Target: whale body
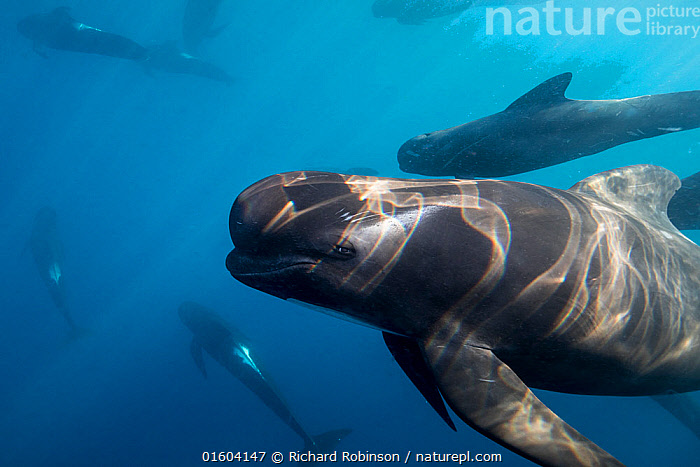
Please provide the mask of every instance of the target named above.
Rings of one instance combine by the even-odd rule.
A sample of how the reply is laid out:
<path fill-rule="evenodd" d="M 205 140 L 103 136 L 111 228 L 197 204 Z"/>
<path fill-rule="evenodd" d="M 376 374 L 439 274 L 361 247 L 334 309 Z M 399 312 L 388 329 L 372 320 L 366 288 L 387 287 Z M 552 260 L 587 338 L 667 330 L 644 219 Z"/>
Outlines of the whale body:
<path fill-rule="evenodd" d="M 623 465 L 564 421 L 536 397 L 530 387 L 575 394 L 631 396 L 677 394 L 700 389 L 700 248 L 680 233 L 666 217 L 666 206 L 681 183 L 673 173 L 656 166 L 632 166 L 593 175 L 566 191 L 518 182 L 491 180 L 408 180 L 314 172 L 292 172 L 269 177 L 242 191 L 231 208 L 229 227 L 234 246 L 225 263 L 236 280 L 279 298 L 304 302 L 383 331 L 389 348 L 430 404 L 445 418 L 443 399 L 465 423 L 501 445 L 541 465 L 562 466 Z"/>
<path fill-rule="evenodd" d="M 37 14 L 26 17 L 18 22 L 17 28 L 20 33 L 32 41 L 34 50 L 41 55 L 46 56 L 41 49 L 45 47 L 61 50 L 101 55 L 137 61 L 146 59 L 147 51 L 144 47 L 125 37 L 104 31 L 80 22 L 70 16 L 68 7 L 59 7 L 46 14 Z"/>
<path fill-rule="evenodd" d="M 399 149 L 397 157 L 401 171 L 432 176 L 454 176 L 462 178 L 500 177 L 517 174 L 558 164 L 597 153 L 625 143 L 697 128 L 700 124 L 700 90 L 608 100 L 572 100 L 563 96 L 572 79 L 572 73 L 563 73 L 544 82 L 517 100 L 502 112 L 454 127 L 417 136 L 404 143 Z"/>
<path fill-rule="evenodd" d="M 63 246 L 58 232 L 56 211 L 49 207 L 43 207 L 36 214 L 29 242 L 29 246 L 38 272 L 56 307 L 62 315 L 70 328 L 71 333 L 75 333 L 79 330 L 73 319 L 67 303 L 66 294 L 66 282 L 64 274 L 64 259 Z"/>
<path fill-rule="evenodd" d="M 194 302 L 185 302 L 179 308 L 178 313 L 181 320 L 194 334 L 190 349 L 193 358 L 197 366 L 204 376 L 207 376 L 203 354 L 204 350 L 218 363 L 239 380 L 304 441 L 304 450 L 316 453 L 323 453 L 332 450 L 339 441 L 350 433 L 349 429 L 332 430 L 317 436 L 311 436 L 298 420 L 280 394 L 270 376 L 257 357 L 253 346 L 239 331 L 213 311 Z"/>

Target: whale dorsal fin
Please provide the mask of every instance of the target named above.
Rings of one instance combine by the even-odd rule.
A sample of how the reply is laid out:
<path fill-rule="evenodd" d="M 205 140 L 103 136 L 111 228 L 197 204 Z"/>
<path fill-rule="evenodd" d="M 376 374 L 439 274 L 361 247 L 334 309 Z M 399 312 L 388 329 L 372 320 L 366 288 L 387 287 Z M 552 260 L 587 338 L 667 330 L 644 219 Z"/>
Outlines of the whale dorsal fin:
<path fill-rule="evenodd" d="M 70 15 L 71 7 L 63 6 L 59 6 L 61 7 L 57 7 L 51 11 L 51 15 L 61 18 L 70 18 Z"/>
<path fill-rule="evenodd" d="M 668 203 L 681 185 L 679 178 L 672 172 L 661 167 L 650 165 L 634 165 L 603 172 L 584 179 L 572 187 L 569 191 L 581 193 L 598 198 L 631 213 L 636 217 L 652 223 L 659 227 L 669 231 L 678 231 L 668 218 L 667 213 Z"/>
<path fill-rule="evenodd" d="M 547 80 L 531 90 L 512 103 L 506 110 L 518 109 L 528 107 L 535 105 L 550 105 L 569 100 L 564 95 L 566 90 L 570 84 L 573 76 L 571 72 L 567 72 L 556 76 Z"/>

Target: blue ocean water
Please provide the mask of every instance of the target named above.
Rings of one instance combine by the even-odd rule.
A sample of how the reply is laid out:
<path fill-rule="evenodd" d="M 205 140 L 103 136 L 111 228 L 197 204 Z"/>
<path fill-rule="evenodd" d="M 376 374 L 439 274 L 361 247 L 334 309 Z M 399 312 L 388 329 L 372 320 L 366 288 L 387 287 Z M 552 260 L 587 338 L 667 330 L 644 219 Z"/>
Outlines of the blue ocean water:
<path fill-rule="evenodd" d="M 376 331 L 328 317 L 249 289 L 232 279 L 223 264 L 229 250 L 228 211 L 238 192 L 262 177 L 286 170 L 372 167 L 384 176 L 402 176 L 395 159 L 397 148 L 411 136 L 460 124 L 498 111 L 547 78 L 569 70 L 575 75 L 566 96 L 577 99 L 600 99 L 700 89 L 698 43 L 692 36 L 625 35 L 611 27 L 605 35 L 576 36 L 528 35 L 487 34 L 483 6 L 414 26 L 372 16 L 370 0 L 335 2 L 312 1 L 222 2 L 216 24 L 229 24 L 217 37 L 204 41 L 201 56 L 229 72 L 236 82 L 230 87 L 198 77 L 145 72 L 138 64 L 118 59 L 53 50 L 43 59 L 15 29 L 19 18 L 61 6 L 53 1 L 7 1 L 0 16 L 0 132 L 1 254 L 0 286 L 0 465 L 197 465 L 204 451 L 294 451 L 302 448 L 301 441 L 242 385 L 205 355 L 209 377 L 203 380 L 189 356 L 190 331 L 178 320 L 177 308 L 182 301 L 195 300 L 217 311 L 241 329 L 253 342 L 289 405 L 312 433 L 348 426 L 354 430 L 337 449 L 352 452 L 500 453 L 506 466 L 531 464 L 460 423 L 453 433 L 431 410 L 392 359 Z M 570 424 L 628 465 L 693 465 L 700 456 L 700 442 L 684 427 L 647 398 L 584 397 L 537 391 L 542 400 Z M 624 145 L 606 152 L 511 178 L 565 189 L 590 174 L 638 162 L 663 165 L 684 177 L 699 171 L 700 129 Z M 73 18 L 148 45 L 180 38 L 185 1 L 66 2 Z M 65 273 L 71 312 L 88 334 L 77 340 L 67 340 L 67 327 L 41 281 L 26 246 L 36 211 L 47 204 L 55 209 L 66 258 Z M 591 6 L 622 8 L 633 3 L 641 11 L 664 2 L 558 1 L 578 11 Z M 700 19 L 675 19 L 678 23 L 700 25 Z"/>

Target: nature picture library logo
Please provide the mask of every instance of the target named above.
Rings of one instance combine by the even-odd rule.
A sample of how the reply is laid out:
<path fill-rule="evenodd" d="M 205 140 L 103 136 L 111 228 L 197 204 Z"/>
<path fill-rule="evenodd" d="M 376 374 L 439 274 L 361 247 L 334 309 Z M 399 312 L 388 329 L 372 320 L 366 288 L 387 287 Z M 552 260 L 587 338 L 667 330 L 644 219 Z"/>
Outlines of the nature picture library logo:
<path fill-rule="evenodd" d="M 563 2 L 548 0 L 543 8 L 525 7 L 519 9 L 504 7 L 486 9 L 486 35 L 540 35 L 545 34 L 555 36 L 564 34 L 572 36 L 589 35 L 623 34 L 629 36 L 643 35 L 654 36 L 698 38 L 700 34 L 700 5 L 691 7 L 659 3 L 652 6 L 615 8 L 611 6 L 605 7 L 565 7 Z"/>

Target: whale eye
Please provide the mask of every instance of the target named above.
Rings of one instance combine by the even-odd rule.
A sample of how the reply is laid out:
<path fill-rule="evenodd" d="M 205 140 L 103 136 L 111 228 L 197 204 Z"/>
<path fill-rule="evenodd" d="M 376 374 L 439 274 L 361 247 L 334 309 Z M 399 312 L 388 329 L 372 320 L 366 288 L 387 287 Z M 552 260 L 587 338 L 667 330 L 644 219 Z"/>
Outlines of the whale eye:
<path fill-rule="evenodd" d="M 351 258 L 355 256 L 356 252 L 353 245 L 348 241 L 342 241 L 342 242 L 333 246 L 332 253 L 333 256 L 345 259 Z"/>

